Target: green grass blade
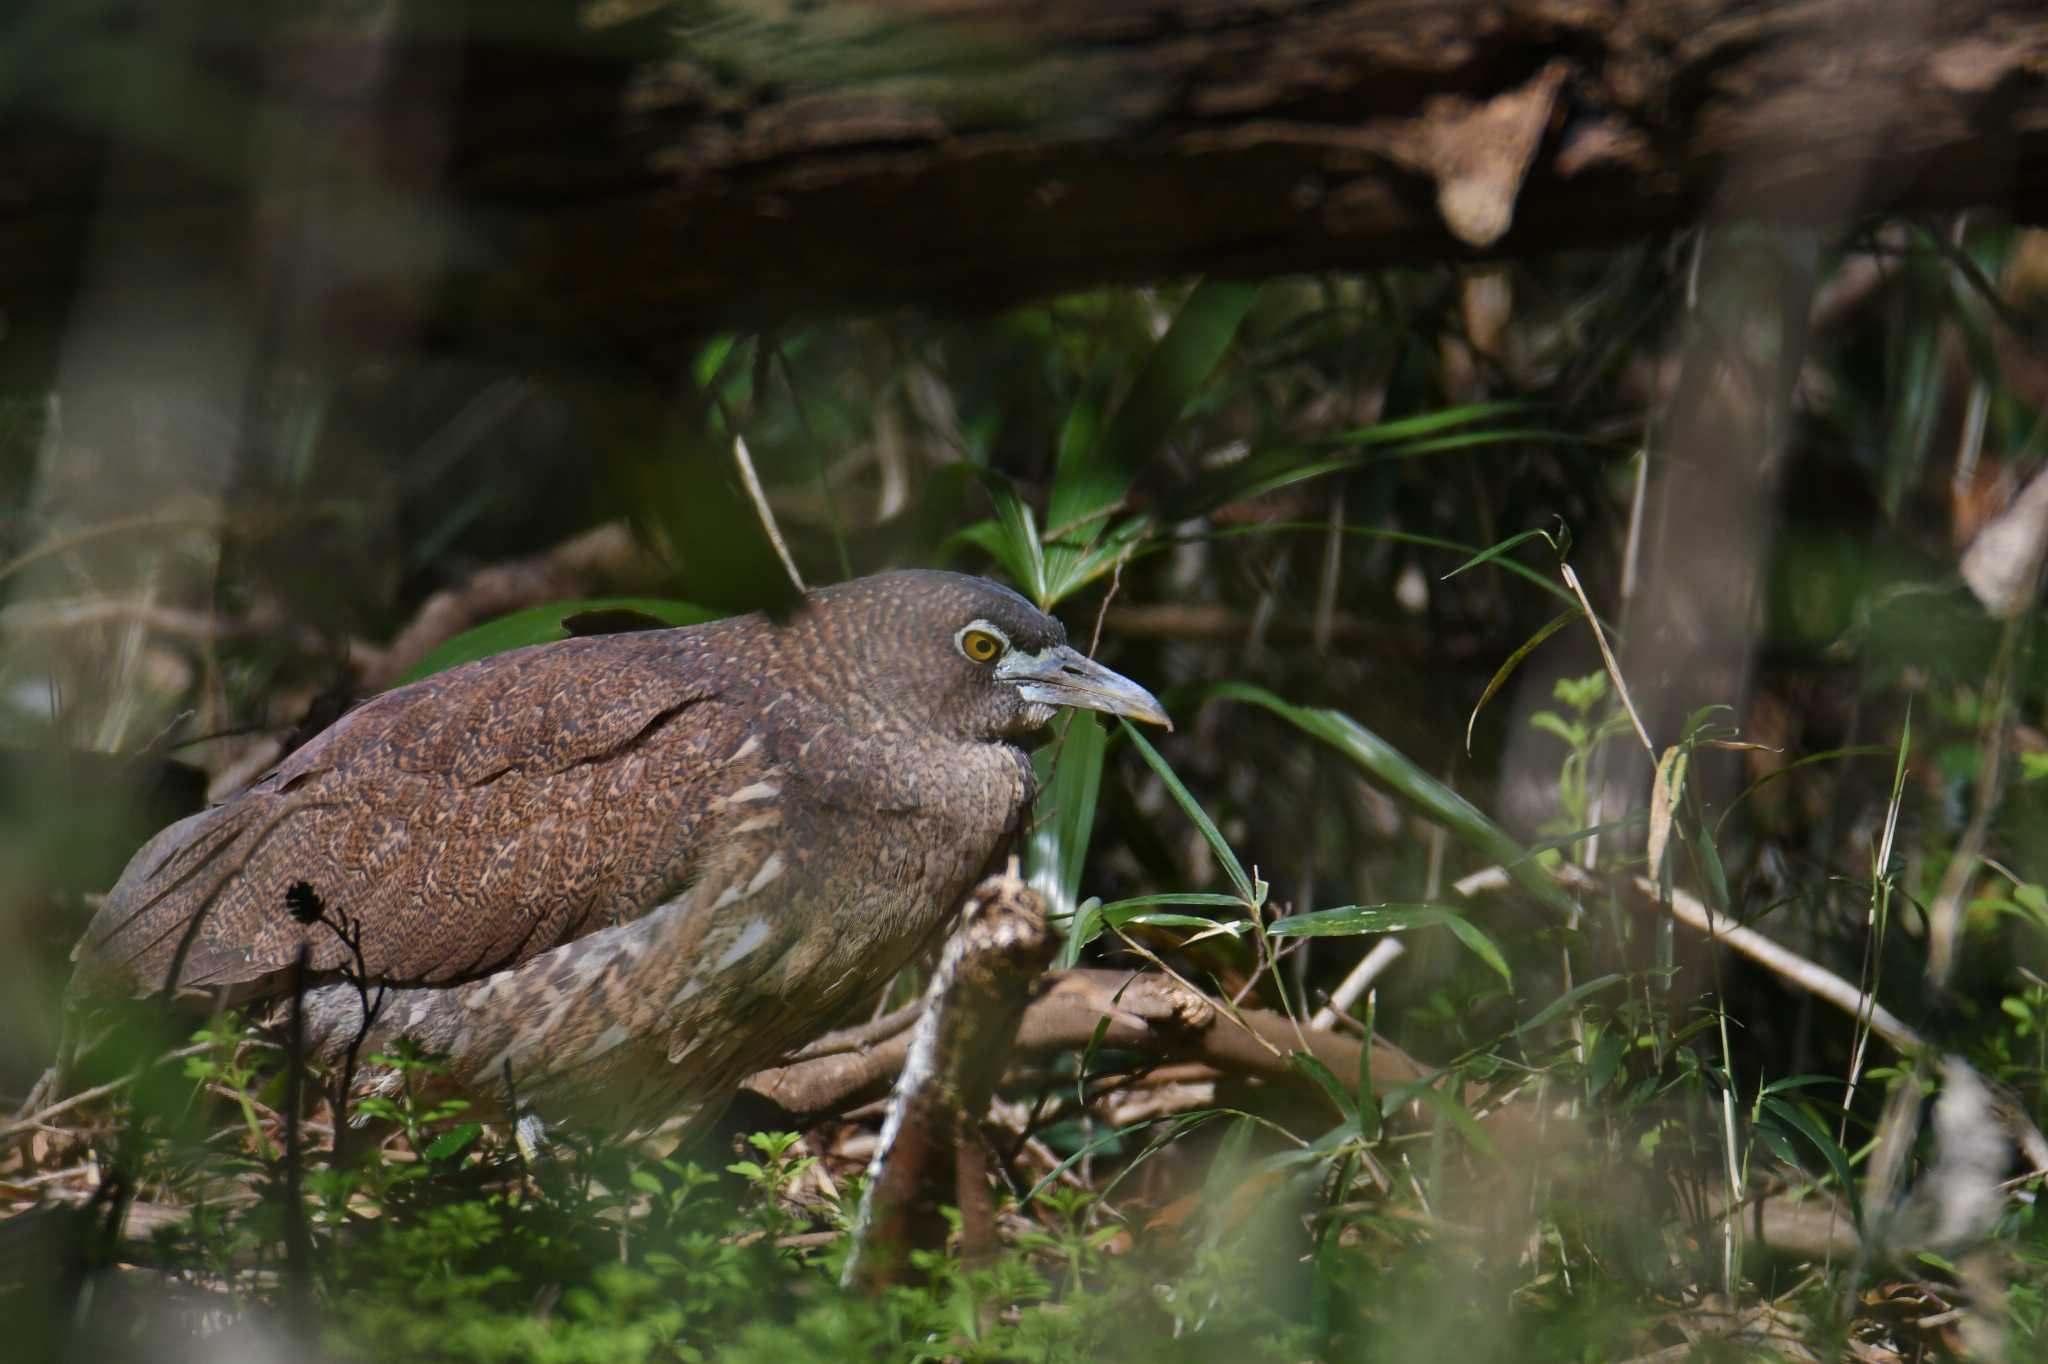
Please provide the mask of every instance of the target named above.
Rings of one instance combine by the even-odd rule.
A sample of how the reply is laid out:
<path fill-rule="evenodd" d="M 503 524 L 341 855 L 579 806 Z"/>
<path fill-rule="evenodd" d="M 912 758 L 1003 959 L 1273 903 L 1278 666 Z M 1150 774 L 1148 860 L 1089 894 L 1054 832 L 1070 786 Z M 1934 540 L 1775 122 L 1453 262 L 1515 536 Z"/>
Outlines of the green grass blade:
<path fill-rule="evenodd" d="M 1528 857 L 1522 847 L 1468 801 L 1419 768 L 1385 740 L 1339 711 L 1295 706 L 1261 688 L 1243 683 L 1221 683 L 1207 690 L 1208 698 L 1246 703 L 1262 707 L 1330 746 L 1484 857 L 1501 865 L 1532 895 L 1561 914 L 1575 913 L 1574 900 Z"/>
<path fill-rule="evenodd" d="M 1531 636 L 1505 660 L 1486 685 L 1470 713 L 1466 734 L 1466 748 L 1469 756 L 1478 714 L 1532 652 L 1553 634 L 1583 615 L 1583 610 L 1569 610 L 1554 617 Z"/>
<path fill-rule="evenodd" d="M 999 562 L 1016 582 L 1023 593 L 1043 608 L 1050 604 L 1044 551 L 1033 510 L 1017 494 L 1008 480 L 991 471 L 977 468 L 974 472 L 990 496 L 996 514 L 994 520 L 979 522 L 956 533 L 947 544 L 963 540 L 981 547 Z"/>
<path fill-rule="evenodd" d="M 1317 443 L 1328 446 L 1367 446 L 1400 442 L 1436 435 L 1454 427 L 1468 425 L 1502 416 L 1523 414 L 1536 410 L 1539 405 L 1520 401 L 1495 401 L 1468 404 L 1383 422 L 1329 436 Z"/>
<path fill-rule="evenodd" d="M 1168 792 L 1195 826 L 1231 880 L 1243 902 L 1248 905 L 1258 903 L 1252 881 L 1235 854 L 1209 817 L 1166 762 L 1146 739 L 1128 721 L 1119 719 L 1123 731 L 1145 761 L 1166 786 Z"/>
<path fill-rule="evenodd" d="M 1546 530 L 1532 529 L 1514 535 L 1482 551 L 1442 576 L 1445 581 L 1470 569 L 1491 561 L 1509 552 L 1530 540 L 1540 538 L 1550 545 L 1554 552 L 1558 549 L 1558 542 Z"/>
<path fill-rule="evenodd" d="M 1128 470 L 1152 456 L 1194 396 L 1223 359 L 1259 292 L 1259 284 L 1206 278 L 1192 290 L 1149 355 L 1101 439 L 1094 460 Z"/>
<path fill-rule="evenodd" d="M 1320 1088 L 1330 1100 L 1340 1116 L 1360 1131 L 1360 1104 L 1366 1101 L 1368 1095 L 1355 1096 L 1349 1093 L 1325 1064 L 1302 1050 L 1289 1053 L 1289 1061 Z"/>
<path fill-rule="evenodd" d="M 1512 987 L 1512 974 L 1498 947 L 1457 909 L 1441 904 L 1417 903 L 1341 907 L 1284 917 L 1267 926 L 1270 937 L 1346 936 L 1397 931 L 1423 926 L 1444 926 Z"/>
<path fill-rule="evenodd" d="M 1165 548 L 1176 542 L 1188 540 L 1226 540 L 1266 534 L 1327 534 L 1333 529 L 1348 536 L 1380 540 L 1472 556 L 1485 552 L 1477 547 L 1426 535 L 1374 527 L 1346 525 L 1336 526 L 1326 522 L 1273 522 L 1259 525 L 1232 527 L 1168 541 L 1155 542 L 1155 548 Z M 1521 578 L 1570 606 L 1578 607 L 1576 597 L 1557 581 L 1511 559 L 1496 560 L 1498 567 Z M 1614 634 L 1613 625 L 1603 619 L 1602 626 Z"/>
<path fill-rule="evenodd" d="M 1403 931 L 1415 927 L 1434 926 L 1459 916 L 1459 912 L 1450 906 L 1430 903 L 1388 903 L 1373 905 L 1351 905 L 1293 915 L 1278 919 L 1267 926 L 1268 935 L 1276 937 L 1340 937 Z"/>
<path fill-rule="evenodd" d="M 1835 1177 L 1839 1187 L 1849 1201 L 1852 1214 L 1860 1231 L 1863 1219 L 1858 1186 L 1853 1178 L 1847 1153 L 1803 1107 L 1773 1096 L 1766 1096 L 1761 1099 L 1761 1107 L 1778 1118 L 1787 1126 L 1796 1131 L 1823 1156 Z"/>
<path fill-rule="evenodd" d="M 1516 1025 L 1511 1035 L 1517 1036 L 1537 1030 L 1577 1005 L 1581 1001 L 1593 994 L 1624 982 L 1626 977 L 1619 973 L 1609 973 L 1580 984 L 1562 994 L 1529 1018 Z"/>
<path fill-rule="evenodd" d="M 1081 874 L 1091 839 L 1107 736 L 1093 716 L 1071 711 L 1061 720 L 1062 739 L 1040 751 L 1051 768 L 1048 781 L 1043 773 L 1026 860 L 1026 879 L 1041 893 L 1052 916 L 1072 919 L 1078 900 Z"/>

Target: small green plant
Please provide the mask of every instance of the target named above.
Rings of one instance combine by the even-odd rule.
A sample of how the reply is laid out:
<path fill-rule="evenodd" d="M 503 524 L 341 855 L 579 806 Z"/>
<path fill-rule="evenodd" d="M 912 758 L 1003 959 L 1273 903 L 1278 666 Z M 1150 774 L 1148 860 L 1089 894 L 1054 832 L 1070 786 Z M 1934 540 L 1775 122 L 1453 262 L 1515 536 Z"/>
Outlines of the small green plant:
<path fill-rule="evenodd" d="M 1532 728 L 1558 737 L 1568 748 L 1560 767 L 1557 794 L 1563 813 L 1546 831 L 1559 835 L 1572 835 L 1586 829 L 1590 824 L 1596 752 L 1605 740 L 1629 732 L 1629 720 L 1618 706 L 1611 706 L 1597 718 L 1593 712 L 1609 694 L 1609 680 L 1605 671 L 1595 671 L 1577 678 L 1560 678 L 1554 684 L 1552 694 L 1563 710 L 1537 710 L 1527 721 Z"/>

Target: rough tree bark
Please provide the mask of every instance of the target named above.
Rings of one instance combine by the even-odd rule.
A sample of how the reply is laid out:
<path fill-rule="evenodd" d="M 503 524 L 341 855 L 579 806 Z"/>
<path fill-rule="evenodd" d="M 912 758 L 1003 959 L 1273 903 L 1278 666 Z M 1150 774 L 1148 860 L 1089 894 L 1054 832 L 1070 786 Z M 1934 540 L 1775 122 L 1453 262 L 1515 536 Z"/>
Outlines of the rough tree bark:
<path fill-rule="evenodd" d="M 521 4 L 382 0 L 324 28 L 263 7 L 47 0 L 9 36 L 18 106 L 0 126 L 0 304 L 17 331 L 61 318 L 99 226 L 118 218 L 125 240 L 257 275 L 267 262 L 238 254 L 321 176 L 318 155 L 298 154 L 281 190 L 261 153 L 286 143 L 315 150 L 328 126 L 365 150 L 334 153 L 328 317 L 387 334 L 393 315 L 470 337 L 541 331 L 642 347 L 715 325 L 899 301 L 986 306 L 1071 287 L 1201 270 L 1253 274 L 1597 245 L 1686 223 L 1713 199 L 1773 218 L 1986 202 L 2037 215 L 2048 170 L 2048 17 L 2005 0 L 1281 0 L 877 0 L 816 4 L 798 0 L 529 0 Z M 146 41 L 180 5 L 187 9 L 176 43 Z"/>

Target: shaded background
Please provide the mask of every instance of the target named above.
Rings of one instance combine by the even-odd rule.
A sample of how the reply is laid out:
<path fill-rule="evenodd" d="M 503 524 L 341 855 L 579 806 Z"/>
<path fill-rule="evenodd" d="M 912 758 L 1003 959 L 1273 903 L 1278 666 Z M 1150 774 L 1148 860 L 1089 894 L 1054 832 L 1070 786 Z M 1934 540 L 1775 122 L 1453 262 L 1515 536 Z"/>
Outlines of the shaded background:
<path fill-rule="evenodd" d="M 1522 531 L 1561 535 L 1658 750 L 1711 722 L 1748 746 L 1695 753 L 1676 881 L 1877 995 L 2042 1118 L 2044 681 L 2034 631 L 2048 245 L 2028 227 L 2044 106 L 2037 31 L 2000 5 L 1900 6 L 1879 26 L 1848 10 L 1643 6 L 1593 20 L 1539 5 L 1497 24 L 1468 6 L 1052 7 L 384 4 L 31 6 L 5 34 L 0 246 L 0 1093 L 23 1093 L 55 1047 L 67 947 L 130 851 L 160 823 L 226 794 L 469 625 L 554 600 L 636 594 L 744 610 L 786 590 L 731 453 L 743 435 L 795 560 L 813 583 L 905 564 L 1004 572 L 1002 510 L 1029 505 L 1047 543 L 1124 545 L 1058 603 L 1072 633 L 1163 696 L 1182 724 L 1159 748 L 1285 910 L 1441 899 L 1483 863 L 1338 754 L 1259 710 L 1203 699 L 1225 679 L 1347 713 L 1529 842 L 1601 828 L 1565 849 L 1603 874 L 1640 872 L 1652 762 L 1624 727 L 1568 764 L 1570 722 L 1609 717 L 1612 692 L 1576 709 L 1556 685 L 1602 669 L 1583 620 L 1545 641 L 1466 727 L 1499 668 L 1572 602 L 1545 541 L 1446 575 Z M 1529 1066 L 1603 1113 L 1614 1148 L 1691 1130 L 1713 1170 L 1713 1110 L 1635 1108 L 1680 1073 L 1754 1094 L 1765 1077 L 1858 1074 L 1852 1021 L 1657 915 L 1617 879 L 1568 926 L 1519 894 L 1469 902 L 1513 969 L 1513 990 L 1447 933 L 1416 933 L 1379 983 L 1378 1028 L 1420 1055 Z M 1081 888 L 1103 898 L 1218 886 L 1222 873 L 1152 770 L 1113 744 Z M 1158 930 L 1141 941 L 1223 992 L 1313 1011 L 1374 941 L 1308 938 L 1278 969 Z M 1674 1023 L 1604 1062 L 1584 1026 L 1503 1044 L 1516 1022 L 1609 970 Z M 1673 1032 L 1723 1013 L 1737 1025 L 1689 1063 L 1663 1052 Z M 1848 1103 L 1855 1154 L 1880 1118 L 1881 1084 Z"/>

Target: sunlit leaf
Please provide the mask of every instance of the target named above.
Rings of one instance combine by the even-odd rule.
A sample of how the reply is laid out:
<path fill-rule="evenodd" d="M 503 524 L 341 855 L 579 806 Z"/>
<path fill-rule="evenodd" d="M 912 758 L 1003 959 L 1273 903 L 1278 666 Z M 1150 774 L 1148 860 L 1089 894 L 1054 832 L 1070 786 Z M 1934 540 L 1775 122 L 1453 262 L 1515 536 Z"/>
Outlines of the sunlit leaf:
<path fill-rule="evenodd" d="M 677 626 L 717 619 L 725 613 L 691 603 L 666 599 L 621 597 L 572 600 L 528 608 L 472 628 L 437 645 L 400 679 L 402 685 L 452 667 L 527 645 L 569 638 L 571 633 L 563 624 L 567 618 L 605 612 L 629 612 Z"/>
<path fill-rule="evenodd" d="M 1061 970 L 1074 966 L 1082 949 L 1104 931 L 1134 924 L 1198 929 L 1203 937 L 1224 934 L 1235 937 L 1250 931 L 1249 919 L 1219 920 L 1197 916 L 1157 912 L 1151 906 L 1211 906 L 1242 911 L 1245 903 L 1235 895 L 1177 892 L 1136 897 L 1104 904 L 1092 898 L 1080 904 L 1069 927 L 1067 943 L 1059 961 Z"/>
<path fill-rule="evenodd" d="M 1512 975 L 1505 960 L 1495 944 L 1457 909 L 1444 905 L 1422 903 L 1340 907 L 1281 918 L 1268 925 L 1267 933 L 1275 937 L 1344 936 L 1401 931 L 1411 928 L 1442 925 L 1448 928 L 1469 949 L 1512 986 Z"/>
<path fill-rule="evenodd" d="M 429 1161 L 445 1160 L 457 1154 L 478 1138 L 482 1131 L 482 1123 L 468 1122 L 453 1127 L 435 1137 L 427 1146 L 424 1154 Z"/>
<path fill-rule="evenodd" d="M 1070 711 L 1060 722 L 1061 739 L 1041 750 L 1041 758 L 1050 765 L 1050 774 L 1042 772 L 1036 813 L 1027 851 L 1026 879 L 1042 893 L 1049 914 L 1063 918 L 1072 916 L 1078 902 L 1080 877 L 1092 834 L 1107 734 L 1091 714 Z"/>

